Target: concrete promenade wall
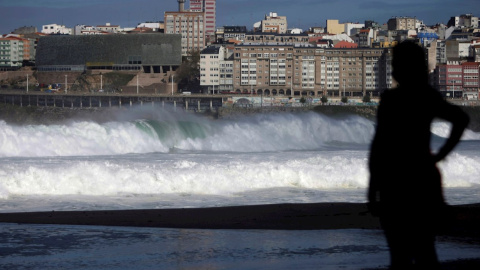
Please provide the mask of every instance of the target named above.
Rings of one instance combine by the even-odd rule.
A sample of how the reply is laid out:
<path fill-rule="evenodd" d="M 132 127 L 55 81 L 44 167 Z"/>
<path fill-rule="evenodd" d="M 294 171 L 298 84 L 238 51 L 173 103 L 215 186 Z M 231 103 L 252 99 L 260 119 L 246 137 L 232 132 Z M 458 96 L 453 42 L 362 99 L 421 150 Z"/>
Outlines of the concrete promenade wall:
<path fill-rule="evenodd" d="M 223 105 L 224 97 L 220 96 L 186 95 L 149 95 L 105 94 L 101 93 L 89 94 L 61 94 L 53 93 L 33 92 L 27 93 L 22 91 L 17 93 L 12 92 L 8 93 L 0 93 L 0 104 L 5 104 L 14 105 L 22 107 L 31 107 L 29 106 L 42 107 L 75 108 L 109 108 L 116 107 L 120 108 L 142 106 L 158 107 L 176 110 L 195 111 L 203 112 L 208 111 L 215 111 Z"/>

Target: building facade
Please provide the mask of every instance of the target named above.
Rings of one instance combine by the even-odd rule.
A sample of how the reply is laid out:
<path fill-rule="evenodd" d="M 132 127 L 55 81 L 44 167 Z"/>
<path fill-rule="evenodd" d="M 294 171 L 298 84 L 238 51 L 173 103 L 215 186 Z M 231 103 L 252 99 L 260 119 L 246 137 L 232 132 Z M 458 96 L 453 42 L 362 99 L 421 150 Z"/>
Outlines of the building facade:
<path fill-rule="evenodd" d="M 233 59 L 227 54 L 227 48 L 223 46 L 217 47 L 212 46 L 203 50 L 200 55 L 200 84 L 204 89 L 203 93 L 228 93 L 233 92 Z"/>
<path fill-rule="evenodd" d="M 338 20 L 326 20 L 326 32 L 330 34 L 342 34 L 345 30 L 345 26 L 344 24 L 340 24 Z"/>
<path fill-rule="evenodd" d="M 43 24 L 41 33 L 48 34 L 55 34 L 72 35 L 73 33 L 73 32 L 72 28 L 68 28 L 64 26 L 66 25 L 48 24 L 50 25 L 44 25 Z"/>
<path fill-rule="evenodd" d="M 22 67 L 25 53 L 24 42 L 22 39 L 14 37 L 9 37 L 5 38 L 0 38 L 0 70 L 7 70 L 16 69 Z"/>
<path fill-rule="evenodd" d="M 109 33 L 118 33 L 122 30 L 119 25 L 112 25 L 111 23 L 107 23 L 104 25 L 97 25 L 96 29 L 97 28 L 100 32 L 101 31 Z"/>
<path fill-rule="evenodd" d="M 200 51 L 204 49 L 206 43 L 205 36 L 205 27 L 204 12 L 165 12 L 165 34 L 177 34 L 181 35 L 181 50 L 183 56 L 187 56 L 189 51 L 195 50 Z"/>
<path fill-rule="evenodd" d="M 459 16 L 451 17 L 447 25 L 450 27 L 451 26 L 458 28 L 478 28 L 479 26 L 479 18 L 474 16 L 472 15 L 474 14 L 464 14 Z"/>
<path fill-rule="evenodd" d="M 258 43 L 245 43 L 235 46 L 234 52 L 234 91 L 240 93 L 247 93 L 252 92 L 256 94 L 273 95 L 301 95 L 320 96 L 324 95 L 333 97 L 348 96 L 378 96 L 381 90 L 392 87 L 393 82 L 391 74 L 391 49 L 374 49 L 370 48 L 350 49 L 319 48 L 309 44 L 274 44 L 266 45 Z"/>
<path fill-rule="evenodd" d="M 164 73 L 175 70 L 181 63 L 181 35 L 151 34 L 144 34 L 140 35 L 107 35 L 91 36 L 87 35 L 73 36 L 57 35 L 41 37 L 38 42 L 36 59 L 37 71 L 83 71 L 89 69 L 124 70 L 129 71 L 138 71 L 142 70 L 146 73 Z"/>
<path fill-rule="evenodd" d="M 480 89 L 479 79 L 480 69 L 480 63 L 476 62 L 464 62 L 450 61 L 445 64 L 438 65 L 434 73 L 434 85 L 442 94 L 446 98 L 460 98 L 472 100 L 473 99 L 478 99 L 478 93 Z"/>
<path fill-rule="evenodd" d="M 416 30 L 417 20 L 415 17 L 393 17 L 395 18 L 390 18 L 387 23 L 388 29 L 389 30 Z"/>
<path fill-rule="evenodd" d="M 265 19 L 261 21 L 261 32 L 271 33 L 286 34 L 288 29 L 288 25 L 286 16 L 280 16 L 276 13 L 274 12 L 270 12 L 269 15 L 265 15 Z"/>
<path fill-rule="evenodd" d="M 216 25 L 216 0 L 190 0 L 190 11 L 193 12 L 204 12 L 205 18 L 205 33 L 207 37 L 213 41 L 214 35 L 215 37 Z"/>
<path fill-rule="evenodd" d="M 480 63 L 476 62 L 463 62 L 462 65 L 463 97 L 464 99 L 473 100 L 478 100 L 478 95 L 480 88 L 479 80 L 480 70 Z"/>

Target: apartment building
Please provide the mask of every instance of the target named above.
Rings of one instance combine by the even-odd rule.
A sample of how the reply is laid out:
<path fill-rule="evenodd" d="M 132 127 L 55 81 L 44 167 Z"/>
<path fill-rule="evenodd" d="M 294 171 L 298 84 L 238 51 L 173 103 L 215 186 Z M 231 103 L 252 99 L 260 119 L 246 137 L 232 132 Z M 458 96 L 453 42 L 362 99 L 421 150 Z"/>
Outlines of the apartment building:
<path fill-rule="evenodd" d="M 204 12 L 205 16 L 205 32 L 208 37 L 212 37 L 215 35 L 216 27 L 216 0 L 190 0 L 190 11 L 193 12 Z"/>
<path fill-rule="evenodd" d="M 458 28 L 478 28 L 479 26 L 479 18 L 470 14 L 464 14 L 459 16 L 451 17 L 448 23 L 446 24 L 450 27 L 451 26 Z"/>
<path fill-rule="evenodd" d="M 265 19 L 261 21 L 261 32 L 269 32 L 274 33 L 283 34 L 287 33 L 288 27 L 287 19 L 286 16 L 280 16 L 276 13 L 274 12 L 270 12 L 269 15 L 265 15 Z"/>
<path fill-rule="evenodd" d="M 224 46 L 216 47 L 210 46 L 201 51 L 200 58 L 200 84 L 204 89 L 203 93 L 210 93 L 233 92 L 233 59 L 228 55 L 227 50 Z"/>
<path fill-rule="evenodd" d="M 466 99 L 471 99 L 478 100 L 478 93 L 480 89 L 479 79 L 480 71 L 480 63 L 476 62 L 464 62 L 462 64 L 463 98 Z"/>
<path fill-rule="evenodd" d="M 453 61 L 449 61 L 445 64 L 439 64 L 435 70 L 433 85 L 441 92 L 444 97 L 458 98 L 462 97 L 463 85 L 463 77 L 462 66 L 460 62 Z"/>
<path fill-rule="evenodd" d="M 251 33 L 246 33 L 245 38 L 245 42 L 266 43 L 308 43 L 310 39 L 309 35 L 307 33 L 297 34 L 283 34 L 263 32 L 249 32 Z"/>
<path fill-rule="evenodd" d="M 441 64 L 435 69 L 433 83 L 436 88 L 441 92 L 444 97 L 449 98 L 478 99 L 478 93 L 480 89 L 479 79 L 480 73 L 480 63 L 476 62 L 466 62 L 450 61 L 445 64 Z"/>
<path fill-rule="evenodd" d="M 203 6 L 204 8 L 204 0 L 190 0 L 190 11 L 193 12 L 202 12 L 204 11 Z"/>
<path fill-rule="evenodd" d="M 165 12 L 165 34 L 180 34 L 182 38 L 181 43 L 182 55 L 185 56 L 187 55 L 189 51 L 196 50 L 200 51 L 204 49 L 205 45 L 205 27 L 204 12 L 187 12 Z"/>
<path fill-rule="evenodd" d="M 111 23 L 107 23 L 104 25 L 97 25 L 96 28 L 97 29 L 100 31 L 103 31 L 109 33 L 117 33 L 121 31 L 121 29 L 119 25 L 112 25 Z"/>
<path fill-rule="evenodd" d="M 389 30 L 415 30 L 417 25 L 417 19 L 414 17 L 394 17 L 389 19 L 387 23 L 388 29 Z"/>
<path fill-rule="evenodd" d="M 293 46 L 288 44 L 270 45 L 267 46 L 256 43 L 244 43 L 239 45 L 235 46 L 234 53 L 234 71 L 233 86 L 236 92 L 245 93 L 253 92 L 257 94 L 274 95 L 291 95 L 293 73 L 292 75 L 293 59 Z"/>
<path fill-rule="evenodd" d="M 216 31 L 215 36 L 216 43 L 222 44 L 222 43 L 234 40 L 240 42 L 241 42 L 245 41 L 247 32 L 248 32 L 246 26 L 226 26 L 222 27 L 218 27 Z"/>
<path fill-rule="evenodd" d="M 319 48 L 309 44 L 280 44 L 245 43 L 235 46 L 234 52 L 234 88 L 236 92 L 245 93 L 252 92 L 257 94 L 272 95 L 305 95 L 318 96 L 325 95 L 334 97 L 345 96 L 363 96 L 367 95 L 378 96 L 381 90 L 392 87 L 391 64 L 391 49 L 380 49 L 364 48 L 360 49 L 330 48 Z"/>
<path fill-rule="evenodd" d="M 71 35 L 73 34 L 73 30 L 72 28 L 68 28 L 64 25 L 50 24 L 48 25 L 44 25 L 43 24 L 41 33 L 48 34 L 62 34 Z"/>
<path fill-rule="evenodd" d="M 340 24 L 338 20 L 332 20 L 328 19 L 330 20 L 326 20 L 326 32 L 329 34 L 341 34 L 345 32 L 345 26 L 344 24 Z"/>
<path fill-rule="evenodd" d="M 20 38 L 14 37 L 7 37 L 5 38 L 0 38 L 0 70 L 9 70 L 18 68 L 22 67 L 25 51 L 24 44 L 24 40 Z"/>

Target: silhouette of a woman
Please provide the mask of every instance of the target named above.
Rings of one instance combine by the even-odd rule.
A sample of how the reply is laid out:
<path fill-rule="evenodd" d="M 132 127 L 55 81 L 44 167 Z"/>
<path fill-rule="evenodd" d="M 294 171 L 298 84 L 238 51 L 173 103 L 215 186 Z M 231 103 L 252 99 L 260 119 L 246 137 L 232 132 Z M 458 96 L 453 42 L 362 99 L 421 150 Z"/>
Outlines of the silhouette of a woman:
<path fill-rule="evenodd" d="M 370 181 L 368 196 L 370 210 L 379 217 L 390 249 L 391 269 L 410 269 L 415 266 L 421 269 L 434 269 L 439 266 L 435 248 L 435 231 L 442 210 L 445 206 L 441 183 L 441 176 L 435 164 L 446 157 L 456 146 L 469 122 L 469 118 L 460 108 L 445 101 L 438 92 L 428 84 L 428 72 L 423 48 L 410 41 L 405 41 L 393 48 L 393 76 L 400 86 L 383 92 L 378 110 L 376 132 L 372 143 L 369 161 Z M 449 137 L 437 153 L 432 153 L 430 146 L 430 127 L 435 117 L 452 123 L 452 129 Z"/>

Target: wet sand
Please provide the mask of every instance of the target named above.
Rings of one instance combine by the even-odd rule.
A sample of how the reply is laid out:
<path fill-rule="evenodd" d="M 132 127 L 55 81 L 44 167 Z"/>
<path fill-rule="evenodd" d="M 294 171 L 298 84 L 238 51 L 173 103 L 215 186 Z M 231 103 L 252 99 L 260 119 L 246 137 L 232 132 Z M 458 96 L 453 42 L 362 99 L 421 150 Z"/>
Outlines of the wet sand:
<path fill-rule="evenodd" d="M 314 203 L 312 204 L 284 204 L 240 206 L 205 208 L 125 210 L 99 211 L 59 211 L 16 213 L 0 213 L 0 222 L 5 223 L 34 224 L 90 225 L 111 226 L 154 227 L 165 228 L 223 229 L 251 229 L 274 230 L 319 230 L 342 229 L 380 229 L 378 218 L 374 217 L 369 213 L 365 204 L 357 203 Z M 452 206 L 452 223 L 442 232 L 443 236 L 458 236 L 460 240 L 475 244 L 480 244 L 480 203 L 479 204 Z M 441 269 L 480 269 L 480 254 L 479 259 L 444 262 Z"/>
<path fill-rule="evenodd" d="M 93 225 L 108 226 L 125 226 L 175 228 L 220 229 L 258 229 L 291 230 L 357 229 L 380 229 L 378 218 L 371 215 L 368 211 L 366 204 L 358 203 L 313 203 L 309 204 L 281 204 L 203 208 L 161 209 L 119 210 L 84 211 L 61 211 L 10 213 L 0 213 L 0 222 L 9 223 L 42 224 Z M 468 236 L 475 238 L 480 236 L 480 204 L 453 206 L 453 221 L 445 233 Z"/>

